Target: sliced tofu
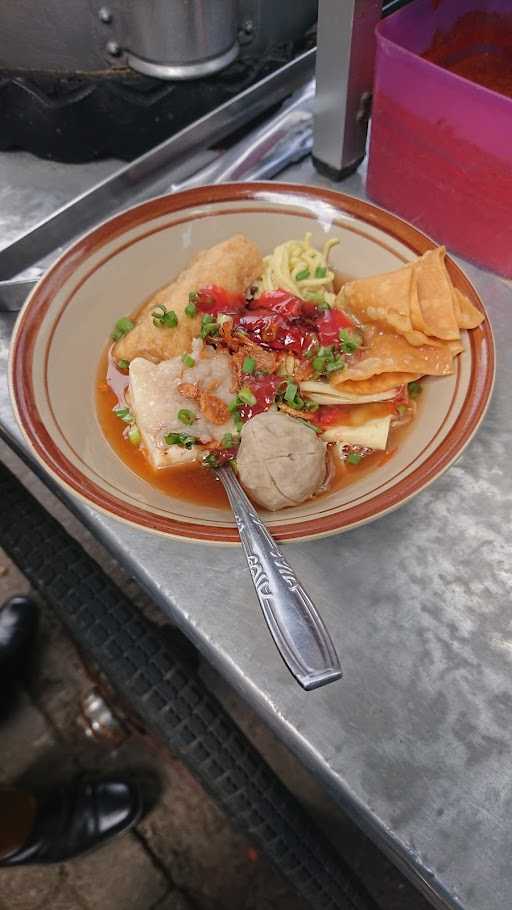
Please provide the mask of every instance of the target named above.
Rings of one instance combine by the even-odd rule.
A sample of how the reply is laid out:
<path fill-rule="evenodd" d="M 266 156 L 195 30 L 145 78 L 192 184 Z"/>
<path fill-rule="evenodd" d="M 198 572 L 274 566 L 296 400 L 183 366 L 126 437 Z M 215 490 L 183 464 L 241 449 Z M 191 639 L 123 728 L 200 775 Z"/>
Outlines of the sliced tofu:
<path fill-rule="evenodd" d="M 379 392 L 363 395 L 343 391 L 342 388 L 337 389 L 330 384 L 326 382 L 312 380 L 300 383 L 301 392 L 308 398 L 320 404 L 363 404 L 390 400 L 396 397 L 399 391 L 398 387 L 383 392 Z"/>
<path fill-rule="evenodd" d="M 150 450 L 145 447 L 150 461 L 155 469 L 159 469 L 176 465 L 198 461 L 198 449 L 196 445 L 189 449 L 177 445 L 173 445 L 163 449 Z"/>
<path fill-rule="evenodd" d="M 203 451 L 195 444 L 189 449 L 176 445 L 168 446 L 165 442 L 165 436 L 170 433 L 188 434 L 205 443 L 213 439 L 220 440 L 225 432 L 236 432 L 232 417 L 222 424 L 213 423 L 204 416 L 198 402 L 180 394 L 179 387 L 183 383 L 204 387 L 215 386 L 215 395 L 227 404 L 233 399 L 231 385 L 232 379 L 228 355 L 205 348 L 200 344 L 194 346 L 195 367 L 185 368 L 180 357 L 172 358 L 157 365 L 143 358 L 136 358 L 130 363 L 129 374 L 130 379 L 129 392 L 130 406 L 141 434 L 144 452 L 154 468 L 159 469 L 170 465 L 200 459 Z M 183 409 L 191 412 L 195 419 L 191 425 L 187 425 L 178 419 L 178 412 Z"/>
<path fill-rule="evenodd" d="M 359 426 L 351 426 L 339 425 L 328 429 L 322 434 L 322 439 L 328 442 L 337 442 L 343 445 L 354 445 L 384 451 L 386 448 L 391 422 L 391 415 L 373 419 Z"/>

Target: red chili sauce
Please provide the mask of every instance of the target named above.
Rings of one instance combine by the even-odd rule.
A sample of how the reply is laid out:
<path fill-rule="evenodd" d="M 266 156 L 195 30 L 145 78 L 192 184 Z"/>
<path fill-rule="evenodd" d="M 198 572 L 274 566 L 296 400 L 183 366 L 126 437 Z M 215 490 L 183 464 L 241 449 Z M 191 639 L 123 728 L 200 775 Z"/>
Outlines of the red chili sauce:
<path fill-rule="evenodd" d="M 507 15 L 499 13 L 479 11 L 475 10 L 467 13 L 458 19 L 452 28 L 446 32 L 435 32 L 431 47 L 421 56 L 446 69 L 508 97 L 512 97 L 512 14 Z"/>

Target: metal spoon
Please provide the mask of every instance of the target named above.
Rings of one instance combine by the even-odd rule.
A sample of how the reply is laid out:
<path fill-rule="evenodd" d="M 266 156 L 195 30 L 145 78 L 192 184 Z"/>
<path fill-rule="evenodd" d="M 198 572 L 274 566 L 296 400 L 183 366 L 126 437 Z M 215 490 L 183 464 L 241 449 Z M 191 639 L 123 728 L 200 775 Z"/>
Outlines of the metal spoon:
<path fill-rule="evenodd" d="M 309 596 L 297 578 L 244 492 L 233 470 L 228 465 L 214 470 L 226 491 L 237 525 L 242 546 L 249 566 L 259 602 L 273 638 L 288 668 L 303 688 L 310 690 L 334 681 L 342 676 L 341 666 L 332 639 Z"/>

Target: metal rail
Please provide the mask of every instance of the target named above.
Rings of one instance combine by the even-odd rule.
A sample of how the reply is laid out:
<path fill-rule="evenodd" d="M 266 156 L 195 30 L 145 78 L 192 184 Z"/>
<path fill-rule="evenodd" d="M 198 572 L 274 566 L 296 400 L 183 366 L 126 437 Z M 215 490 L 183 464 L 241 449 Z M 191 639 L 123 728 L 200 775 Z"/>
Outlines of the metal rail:
<path fill-rule="evenodd" d="M 34 282 L 33 277 L 10 280 L 52 252 L 67 244 L 74 238 L 116 211 L 150 195 L 152 187 L 155 195 L 166 190 L 161 186 L 163 177 L 167 177 L 170 185 L 172 178 L 171 168 L 183 162 L 186 157 L 198 149 L 211 147 L 280 102 L 313 77 L 315 54 L 314 49 L 303 54 L 190 125 L 166 141 L 116 172 L 58 210 L 0 252 L 0 305 L 0 310 L 19 310 Z"/>

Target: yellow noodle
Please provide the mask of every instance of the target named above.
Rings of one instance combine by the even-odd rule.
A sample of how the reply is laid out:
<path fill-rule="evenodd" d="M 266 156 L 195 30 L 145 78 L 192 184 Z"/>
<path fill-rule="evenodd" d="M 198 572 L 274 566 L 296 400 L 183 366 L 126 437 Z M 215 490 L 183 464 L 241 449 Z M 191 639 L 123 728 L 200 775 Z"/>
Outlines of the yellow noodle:
<path fill-rule="evenodd" d="M 258 285 L 258 294 L 279 289 L 285 290 L 303 299 L 315 299 L 315 295 L 321 294 L 326 303 L 333 304 L 335 296 L 333 284 L 334 272 L 328 267 L 328 259 L 330 251 L 339 241 L 333 238 L 327 240 L 320 251 L 311 244 L 311 234 L 307 233 L 303 240 L 291 240 L 277 246 L 270 255 L 264 258 L 264 270 Z M 315 277 L 315 273 L 318 268 L 326 269 L 325 277 Z M 297 278 L 305 271 L 309 272 L 307 277 Z"/>

